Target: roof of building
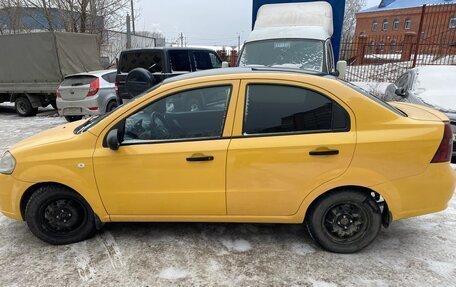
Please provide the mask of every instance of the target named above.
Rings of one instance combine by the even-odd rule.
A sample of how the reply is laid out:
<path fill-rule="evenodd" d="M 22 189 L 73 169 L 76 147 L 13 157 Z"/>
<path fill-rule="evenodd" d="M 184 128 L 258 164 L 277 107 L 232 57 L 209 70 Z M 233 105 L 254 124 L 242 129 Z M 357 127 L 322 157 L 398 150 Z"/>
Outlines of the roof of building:
<path fill-rule="evenodd" d="M 384 11 L 400 9 L 404 9 L 411 8 L 420 7 L 424 5 L 447 4 L 449 3 L 452 4 L 456 4 L 456 0 L 382 0 L 379 5 L 365 9 L 358 13 L 364 13 Z"/>

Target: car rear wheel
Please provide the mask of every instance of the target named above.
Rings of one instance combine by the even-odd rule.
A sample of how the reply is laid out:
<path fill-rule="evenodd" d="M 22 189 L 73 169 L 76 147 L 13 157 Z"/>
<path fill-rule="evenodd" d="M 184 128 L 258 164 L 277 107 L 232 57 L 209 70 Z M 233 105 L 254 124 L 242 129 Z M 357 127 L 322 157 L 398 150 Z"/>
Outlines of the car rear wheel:
<path fill-rule="evenodd" d="M 65 119 L 69 122 L 73 122 L 81 120 L 84 117 L 82 116 L 65 116 Z"/>
<path fill-rule="evenodd" d="M 107 106 L 106 111 L 108 113 L 117 108 L 118 106 L 118 105 L 117 101 L 113 100 L 109 102 Z"/>
<path fill-rule="evenodd" d="M 309 211 L 306 220 L 306 224 L 310 234 L 315 241 L 326 250 L 337 253 L 354 253 L 366 247 L 374 241 L 378 234 L 381 228 L 381 212 L 379 207 L 375 200 L 367 193 L 349 190 L 343 191 L 335 191 L 317 200 L 312 206 Z"/>
<path fill-rule="evenodd" d="M 48 243 L 55 245 L 69 244 L 84 240 L 94 235 L 96 231 L 95 216 L 90 207 L 80 195 L 64 187 L 56 186 L 45 186 L 38 189 L 31 197 L 26 206 L 25 213 L 25 219 L 32 233 L 40 239 Z"/>
<path fill-rule="evenodd" d="M 15 109 L 17 113 L 21 116 L 26 117 L 30 116 L 34 116 L 37 114 L 38 110 L 38 108 L 33 108 L 33 107 L 28 98 L 24 96 L 19 96 L 15 101 Z"/>

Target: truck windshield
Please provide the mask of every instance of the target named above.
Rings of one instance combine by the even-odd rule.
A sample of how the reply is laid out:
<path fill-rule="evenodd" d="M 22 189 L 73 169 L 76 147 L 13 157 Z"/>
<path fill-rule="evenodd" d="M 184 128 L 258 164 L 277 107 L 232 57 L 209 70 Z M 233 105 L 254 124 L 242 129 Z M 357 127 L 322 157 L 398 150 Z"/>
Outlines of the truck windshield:
<path fill-rule="evenodd" d="M 239 63 L 239 66 L 254 66 L 258 65 L 270 67 L 278 67 L 297 68 L 305 70 L 312 70 L 322 72 L 324 55 L 324 42 L 319 40 L 307 39 L 275 39 L 271 40 L 265 40 L 246 43 L 243 50 Z"/>

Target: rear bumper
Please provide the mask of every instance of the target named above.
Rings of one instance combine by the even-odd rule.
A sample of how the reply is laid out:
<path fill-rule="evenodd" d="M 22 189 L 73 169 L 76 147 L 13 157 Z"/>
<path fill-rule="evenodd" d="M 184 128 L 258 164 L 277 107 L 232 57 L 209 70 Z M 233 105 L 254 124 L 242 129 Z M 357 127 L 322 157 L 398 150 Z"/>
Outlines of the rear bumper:
<path fill-rule="evenodd" d="M 14 178 L 13 176 L 3 175 L 0 174 L 0 212 L 6 216 L 18 220 L 23 220 L 20 209 L 20 201 L 23 194 L 28 188 L 32 186 L 32 183 L 23 182 Z"/>
<path fill-rule="evenodd" d="M 87 97 L 86 99 L 74 101 L 67 101 L 57 97 L 57 106 L 59 115 L 64 116 L 82 116 L 86 115 L 90 116 L 104 114 L 106 108 L 104 104 L 102 97 L 98 96 L 91 97 Z"/>
<path fill-rule="evenodd" d="M 388 199 L 394 201 L 389 206 L 395 220 L 438 212 L 444 210 L 448 207 L 448 204 L 454 194 L 456 185 L 456 174 L 449 163 L 435 163 L 429 165 L 425 172 L 419 175 L 399 179 L 372 187 L 381 194 L 386 194 L 393 195 Z"/>

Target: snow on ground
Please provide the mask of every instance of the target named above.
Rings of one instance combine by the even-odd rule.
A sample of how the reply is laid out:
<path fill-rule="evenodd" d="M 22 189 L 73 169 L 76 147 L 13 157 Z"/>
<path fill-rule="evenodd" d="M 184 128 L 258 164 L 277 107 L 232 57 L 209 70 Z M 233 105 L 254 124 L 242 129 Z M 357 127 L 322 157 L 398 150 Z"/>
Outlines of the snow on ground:
<path fill-rule="evenodd" d="M 303 225 L 253 224 L 159 223 L 109 223 L 94 238 L 75 244 L 64 246 L 53 246 L 43 243 L 31 234 L 24 222 L 18 222 L 0 215 L 0 286 L 205 286 L 408 286 L 454 286 L 456 278 L 456 196 L 446 211 L 421 217 L 393 222 L 389 229 L 382 229 L 377 240 L 370 246 L 358 254 L 346 255 L 334 254 L 323 251 L 312 241 Z M 14 114 L 10 106 L 0 105 L 0 144 L 3 148 L 39 131 L 66 122 L 48 110 L 33 118 L 21 118 Z"/>
<path fill-rule="evenodd" d="M 378 97 L 380 97 L 384 95 L 388 86 L 390 85 L 390 83 L 380 82 L 353 82 L 351 83 L 373 94 Z"/>

